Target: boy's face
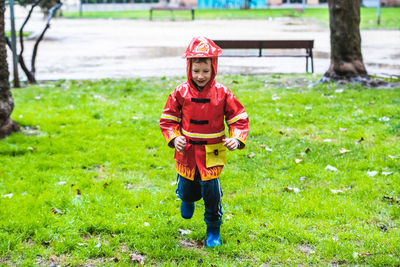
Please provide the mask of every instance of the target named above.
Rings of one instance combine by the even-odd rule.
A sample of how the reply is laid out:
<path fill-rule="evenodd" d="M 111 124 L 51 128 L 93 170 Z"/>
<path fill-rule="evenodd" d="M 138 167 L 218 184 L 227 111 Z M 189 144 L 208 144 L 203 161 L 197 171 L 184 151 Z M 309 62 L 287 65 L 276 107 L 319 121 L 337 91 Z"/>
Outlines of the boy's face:
<path fill-rule="evenodd" d="M 206 85 L 210 80 L 212 75 L 212 72 L 211 59 L 207 59 L 207 61 L 205 62 L 192 62 L 192 66 L 191 71 L 193 81 L 199 86 L 202 87 Z"/>

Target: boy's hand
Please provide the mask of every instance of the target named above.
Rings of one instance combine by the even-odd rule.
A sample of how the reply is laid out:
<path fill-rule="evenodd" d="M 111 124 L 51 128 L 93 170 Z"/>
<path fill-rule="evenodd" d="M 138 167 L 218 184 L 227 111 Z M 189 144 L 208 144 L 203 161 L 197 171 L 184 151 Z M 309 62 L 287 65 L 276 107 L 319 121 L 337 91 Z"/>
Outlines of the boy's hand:
<path fill-rule="evenodd" d="M 239 146 L 239 141 L 237 139 L 233 138 L 225 138 L 221 141 L 225 142 L 222 144 L 226 147 L 231 151 L 236 150 Z"/>
<path fill-rule="evenodd" d="M 179 136 L 174 139 L 174 145 L 177 151 L 180 152 L 184 149 L 187 143 L 186 142 L 186 138 L 183 136 Z"/>

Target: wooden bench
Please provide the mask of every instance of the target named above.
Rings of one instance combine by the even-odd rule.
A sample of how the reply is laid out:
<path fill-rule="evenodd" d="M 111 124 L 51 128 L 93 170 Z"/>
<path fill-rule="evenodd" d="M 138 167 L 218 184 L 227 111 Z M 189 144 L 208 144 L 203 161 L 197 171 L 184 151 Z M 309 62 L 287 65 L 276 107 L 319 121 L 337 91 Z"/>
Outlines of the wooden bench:
<path fill-rule="evenodd" d="M 150 8 L 150 14 L 149 19 L 152 20 L 153 16 L 153 11 L 171 11 L 171 15 L 173 19 L 173 11 L 191 11 L 192 20 L 196 19 L 195 18 L 195 9 L 192 7 L 179 7 L 161 6 L 155 6 Z"/>
<path fill-rule="evenodd" d="M 243 54 L 233 55 L 222 55 L 228 57 L 306 57 L 306 72 L 308 72 L 308 60 L 310 57 L 311 63 L 311 67 L 312 73 L 314 72 L 313 57 L 312 49 L 313 49 L 314 40 L 213 40 L 217 45 L 223 49 L 258 49 L 258 55 L 247 55 Z M 269 55 L 263 55 L 262 52 L 263 49 L 305 49 L 305 53 L 293 54 Z"/>

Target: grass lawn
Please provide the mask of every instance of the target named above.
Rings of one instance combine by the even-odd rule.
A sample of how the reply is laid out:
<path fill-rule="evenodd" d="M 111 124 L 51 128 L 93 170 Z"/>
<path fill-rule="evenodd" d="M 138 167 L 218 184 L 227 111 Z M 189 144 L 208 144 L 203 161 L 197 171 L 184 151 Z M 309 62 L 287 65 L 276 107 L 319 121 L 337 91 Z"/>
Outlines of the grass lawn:
<path fill-rule="evenodd" d="M 205 227 L 203 220 L 204 204 L 197 201 L 194 217 L 190 220 L 181 219 L 179 212 L 180 201 L 175 197 L 176 175 L 174 169 L 173 150 L 167 147 L 158 126 L 159 117 L 169 93 L 183 78 L 161 78 L 128 80 L 62 81 L 12 90 L 16 105 L 12 116 L 25 130 L 0 141 L 0 265 L 68 264 L 73 265 L 132 264 L 130 257 L 144 258 L 145 264 L 168 265 L 240 266 L 322 264 L 400 265 L 400 89 L 385 90 L 367 89 L 355 84 L 338 88 L 334 83 L 307 88 L 319 78 L 312 75 L 271 75 L 267 76 L 223 76 L 219 80 L 229 86 L 245 106 L 250 118 L 250 133 L 246 149 L 228 153 L 228 165 L 222 173 L 223 205 L 222 248 L 204 249 Z"/>
<path fill-rule="evenodd" d="M 326 8 L 309 8 L 303 13 L 302 13 L 289 8 L 287 9 L 252 9 L 248 10 L 232 9 L 197 9 L 195 12 L 196 19 L 208 19 L 212 20 L 217 19 L 266 19 L 276 17 L 290 17 L 312 19 L 320 21 L 328 27 L 329 25 L 329 10 Z M 360 27 L 364 29 L 375 28 L 396 29 L 400 29 L 400 8 L 381 8 L 381 24 L 377 26 L 377 12 L 376 8 L 361 8 L 361 22 Z M 118 19 L 122 18 L 129 19 L 149 19 L 149 10 L 128 10 L 126 11 L 97 11 L 95 12 L 83 11 L 83 18 L 109 18 Z M 171 13 L 168 11 L 153 11 L 153 19 L 157 20 L 161 19 L 163 20 L 171 18 Z M 190 11 L 180 11 L 178 12 L 174 12 L 174 18 L 191 20 L 191 15 Z M 79 12 L 63 12 L 63 16 L 69 18 L 80 18 Z"/>

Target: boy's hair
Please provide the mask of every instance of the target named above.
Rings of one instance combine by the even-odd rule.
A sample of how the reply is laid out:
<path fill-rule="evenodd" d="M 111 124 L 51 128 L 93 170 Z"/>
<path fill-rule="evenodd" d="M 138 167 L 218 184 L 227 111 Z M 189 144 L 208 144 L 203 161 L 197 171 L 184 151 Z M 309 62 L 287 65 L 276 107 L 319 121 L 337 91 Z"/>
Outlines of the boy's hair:
<path fill-rule="evenodd" d="M 210 61 L 211 59 L 211 58 L 192 58 L 192 63 L 207 63 L 209 59 Z"/>

